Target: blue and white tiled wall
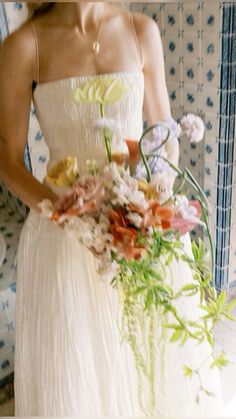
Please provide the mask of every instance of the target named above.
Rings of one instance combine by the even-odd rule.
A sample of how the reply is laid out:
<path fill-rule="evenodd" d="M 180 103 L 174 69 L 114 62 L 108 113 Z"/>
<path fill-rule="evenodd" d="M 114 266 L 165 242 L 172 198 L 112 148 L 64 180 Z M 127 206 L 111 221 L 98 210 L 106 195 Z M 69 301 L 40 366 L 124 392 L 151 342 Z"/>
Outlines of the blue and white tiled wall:
<path fill-rule="evenodd" d="M 146 13 L 157 21 L 161 34 L 165 58 L 166 77 L 173 118 L 177 119 L 184 114 L 191 112 L 202 117 L 205 122 L 206 129 L 204 142 L 197 144 L 190 144 L 186 138 L 181 138 L 181 148 L 180 163 L 181 167 L 188 167 L 205 190 L 212 208 L 212 235 L 215 240 L 215 223 L 216 215 L 215 211 L 216 193 L 217 147 L 219 96 L 220 70 L 220 48 L 221 6 L 220 2 L 200 1 L 188 1 L 161 3 L 133 3 L 132 8 Z"/>
<path fill-rule="evenodd" d="M 235 163 L 236 151 L 234 146 L 235 140 L 235 92 L 236 70 L 236 4 L 232 2 L 225 2 L 206 0 L 189 0 L 187 1 L 160 3 L 132 3 L 132 8 L 147 14 L 157 21 L 161 34 L 165 57 L 167 83 L 172 111 L 172 115 L 177 118 L 188 112 L 192 112 L 202 117 L 205 122 L 205 135 L 204 142 L 194 145 L 189 144 L 187 140 L 181 139 L 181 154 L 180 163 L 181 167 L 188 166 L 204 189 L 211 207 L 211 229 L 216 251 L 216 287 L 227 289 L 236 285 L 236 248 L 233 238 L 236 232 L 234 205 L 236 193 Z"/>

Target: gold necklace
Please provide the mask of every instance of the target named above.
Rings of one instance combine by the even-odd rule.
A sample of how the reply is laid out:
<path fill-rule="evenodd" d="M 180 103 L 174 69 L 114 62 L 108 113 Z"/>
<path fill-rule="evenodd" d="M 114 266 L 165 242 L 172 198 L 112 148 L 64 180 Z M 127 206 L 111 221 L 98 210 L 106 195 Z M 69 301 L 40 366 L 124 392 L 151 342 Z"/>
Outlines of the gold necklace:
<path fill-rule="evenodd" d="M 102 17 L 100 27 L 98 33 L 97 39 L 94 41 L 92 46 L 93 50 L 96 54 L 98 54 L 100 50 L 100 46 L 99 39 L 101 31 L 103 21 L 105 13 L 105 8 L 106 4 L 105 2 L 104 7 L 103 15 Z"/>

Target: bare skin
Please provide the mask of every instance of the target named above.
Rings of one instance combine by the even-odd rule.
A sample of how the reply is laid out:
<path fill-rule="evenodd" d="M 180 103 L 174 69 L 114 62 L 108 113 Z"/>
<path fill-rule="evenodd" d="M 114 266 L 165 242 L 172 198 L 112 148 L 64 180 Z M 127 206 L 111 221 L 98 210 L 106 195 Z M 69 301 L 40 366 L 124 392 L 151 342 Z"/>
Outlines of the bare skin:
<path fill-rule="evenodd" d="M 6 38 L 2 47 L 0 65 L 0 176 L 7 186 L 13 192 L 29 207 L 40 212 L 37 203 L 47 198 L 57 202 L 57 197 L 49 188 L 37 181 L 24 165 L 24 151 L 28 130 L 33 81 L 43 83 L 79 75 L 88 74 L 93 75 L 114 72 L 134 72 L 143 71 L 145 83 L 144 112 L 150 125 L 171 115 L 170 107 L 166 85 L 163 52 L 159 30 L 155 22 L 147 16 L 137 13 L 133 13 L 134 21 L 140 52 L 138 53 L 131 29 L 128 12 L 113 4 L 106 4 L 100 40 L 101 49 L 99 54 L 95 54 L 92 50 L 92 44 L 96 39 L 104 9 L 104 3 L 97 2 L 58 3 L 46 14 L 34 19 L 39 46 L 40 68 L 39 81 L 37 77 L 35 40 L 30 22 L 26 22 L 23 26 Z M 171 161 L 178 165 L 179 152 L 177 140 L 167 146 L 168 155 Z"/>

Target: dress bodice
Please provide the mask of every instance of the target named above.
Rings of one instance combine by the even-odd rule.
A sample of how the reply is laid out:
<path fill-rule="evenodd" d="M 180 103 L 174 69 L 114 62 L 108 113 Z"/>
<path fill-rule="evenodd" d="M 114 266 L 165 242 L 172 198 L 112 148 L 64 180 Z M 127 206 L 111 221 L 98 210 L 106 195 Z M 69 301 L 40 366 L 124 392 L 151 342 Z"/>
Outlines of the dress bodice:
<path fill-rule="evenodd" d="M 126 72 L 79 76 L 38 84 L 33 92 L 33 100 L 36 112 L 45 141 L 49 149 L 50 156 L 49 165 L 58 160 L 69 155 L 77 157 L 80 173 L 85 170 L 86 160 L 96 159 L 98 163 L 104 161 L 106 155 L 102 130 L 95 127 L 103 112 L 105 117 L 116 121 L 120 138 L 139 139 L 142 133 L 143 123 L 142 113 L 144 92 L 144 79 L 143 72 L 138 72 Z"/>

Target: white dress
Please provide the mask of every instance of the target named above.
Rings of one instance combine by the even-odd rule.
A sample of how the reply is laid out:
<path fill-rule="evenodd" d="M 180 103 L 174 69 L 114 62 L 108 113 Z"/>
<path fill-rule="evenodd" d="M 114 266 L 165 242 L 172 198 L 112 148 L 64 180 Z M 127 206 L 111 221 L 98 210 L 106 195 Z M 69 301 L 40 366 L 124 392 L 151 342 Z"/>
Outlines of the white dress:
<path fill-rule="evenodd" d="M 133 355 L 127 343 L 122 343 L 118 328 L 119 308 L 118 294 L 109 284 L 101 281 L 96 271 L 96 260 L 89 251 L 55 224 L 31 210 L 24 224 L 19 243 L 18 260 L 15 341 L 15 416 L 143 416 L 137 397 L 137 379 Z M 38 118 L 50 152 L 50 163 L 68 155 L 77 156 L 80 174 L 85 171 L 86 160 L 94 158 L 99 162 L 103 161 L 105 152 L 101 133 L 94 128 L 99 117 L 98 103 L 79 103 L 74 101 L 73 90 L 88 81 L 102 79 L 108 75 L 103 74 L 95 76 L 80 76 L 39 84 L 34 91 L 34 101 Z M 198 346 L 192 341 L 180 348 L 177 344 L 170 344 L 166 349 L 165 380 L 161 372 L 160 364 L 163 360 L 156 340 L 156 389 L 157 407 L 154 416 L 222 416 L 221 388 L 218 370 L 203 368 L 203 385 L 217 394 L 216 398 L 202 397 L 199 405 L 195 403 L 196 391 L 199 384 L 197 378 L 192 381 L 183 376 L 182 363 L 196 366 L 209 355 L 209 344 Z M 118 72 L 109 75 L 127 83 L 129 89 L 122 99 L 106 107 L 106 116 L 121 122 L 123 138 L 139 139 L 142 132 L 142 109 L 144 89 L 143 73 Z M 185 264 L 173 262 L 171 266 L 177 288 L 191 281 L 191 274 Z M 198 296 L 179 302 L 180 314 L 195 317 L 198 312 Z M 189 237 L 185 236 L 186 250 L 189 249 Z"/>

